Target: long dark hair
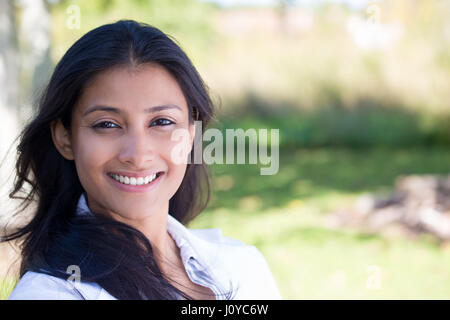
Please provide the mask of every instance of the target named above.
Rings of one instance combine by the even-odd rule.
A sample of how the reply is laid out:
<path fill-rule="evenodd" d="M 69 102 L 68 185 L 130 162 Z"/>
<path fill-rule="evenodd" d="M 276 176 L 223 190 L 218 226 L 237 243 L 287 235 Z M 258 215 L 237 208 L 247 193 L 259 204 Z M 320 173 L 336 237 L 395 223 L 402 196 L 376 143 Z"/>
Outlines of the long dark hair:
<path fill-rule="evenodd" d="M 22 200 L 20 210 L 25 210 L 31 202 L 38 204 L 35 213 L 28 223 L 4 237 L 2 241 L 21 239 L 22 260 L 20 270 L 20 277 L 28 271 L 43 272 L 64 279 L 69 278 L 66 272 L 68 265 L 79 265 L 83 281 L 96 282 L 117 299 L 174 299 L 179 295 L 190 300 L 189 295 L 173 286 L 163 274 L 156 263 L 150 242 L 141 232 L 128 225 L 100 215 L 75 215 L 78 199 L 84 191 L 77 174 L 74 162 L 64 159 L 55 147 L 51 137 L 50 123 L 60 118 L 66 129 L 70 129 L 72 111 L 88 81 L 96 74 L 114 66 L 126 66 L 154 62 L 164 67 L 177 79 L 188 104 L 190 123 L 196 118 L 201 121 L 203 130 L 214 117 L 214 107 L 206 85 L 187 56 L 175 41 L 158 29 L 149 25 L 129 20 L 122 20 L 115 23 L 100 26 L 81 37 L 65 54 L 59 62 L 39 102 L 37 114 L 21 133 L 16 166 L 16 178 L 10 198 Z M 209 169 L 203 164 L 194 164 L 192 160 L 187 166 L 185 176 L 178 190 L 170 200 L 169 213 L 185 225 L 206 208 L 210 196 Z M 25 196 L 18 195 L 25 191 Z"/>

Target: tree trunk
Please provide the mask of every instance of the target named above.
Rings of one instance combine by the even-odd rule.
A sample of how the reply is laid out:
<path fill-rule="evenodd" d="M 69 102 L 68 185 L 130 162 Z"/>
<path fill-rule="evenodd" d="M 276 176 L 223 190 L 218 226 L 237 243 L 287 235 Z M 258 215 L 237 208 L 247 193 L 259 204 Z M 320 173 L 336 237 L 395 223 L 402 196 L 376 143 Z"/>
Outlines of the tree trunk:
<path fill-rule="evenodd" d="M 1 202 L 0 223 L 2 219 L 11 208 L 11 204 L 8 200 L 8 194 L 9 190 L 12 185 L 13 175 L 15 148 L 12 144 L 19 133 L 19 59 L 19 54 L 15 19 L 14 12 L 14 4 L 12 0 L 0 1 L 0 20 L 2 23 L 0 30 L 0 121 L 0 159 L 1 163 L 0 170 L 0 204 Z M 10 152 L 7 151 L 11 147 Z"/>
<path fill-rule="evenodd" d="M 8 195 L 14 179 L 15 150 L 16 144 L 12 144 L 19 133 L 20 126 L 19 121 L 19 54 L 13 0 L 0 0 L 0 20 L 1 24 L 0 31 L 0 138 L 0 202 L 1 206 L 0 217 L 0 237 L 3 232 L 3 227 L 11 222 L 11 214 L 14 208 L 18 204 L 9 199 Z M 12 249 L 11 245 L 4 243 L 0 243 L 0 277 L 5 276 L 7 271 L 11 271 L 14 275 L 17 271 L 17 264 L 13 265 L 11 264 L 18 257 L 18 253 Z"/>
<path fill-rule="evenodd" d="M 35 110 L 37 100 L 44 89 L 49 79 L 52 66 L 50 51 L 50 37 L 51 19 L 48 6 L 45 0 L 21 0 L 22 14 L 20 29 L 21 49 L 22 74 L 24 80 L 21 101 L 21 122 L 26 122 Z"/>

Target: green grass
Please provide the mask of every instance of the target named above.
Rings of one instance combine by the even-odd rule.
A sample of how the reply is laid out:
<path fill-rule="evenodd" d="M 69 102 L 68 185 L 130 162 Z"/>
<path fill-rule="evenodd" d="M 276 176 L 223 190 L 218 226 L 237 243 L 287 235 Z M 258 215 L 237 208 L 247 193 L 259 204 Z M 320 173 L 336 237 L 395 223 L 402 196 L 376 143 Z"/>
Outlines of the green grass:
<path fill-rule="evenodd" d="M 282 294 L 285 299 L 448 299 L 450 272 L 447 267 L 450 260 L 450 250 L 440 250 L 431 240 L 411 241 L 403 239 L 386 239 L 380 236 L 363 234 L 348 230 L 333 230 L 325 227 L 317 213 L 308 212 L 307 208 L 293 208 L 231 218 L 231 213 L 224 210 L 205 215 L 191 227 L 221 227 L 225 235 L 241 239 L 247 243 L 256 245 L 266 257 Z M 369 285 L 370 281 L 379 275 L 379 288 Z"/>
<path fill-rule="evenodd" d="M 247 204 L 246 198 L 251 197 L 254 208 L 266 208 L 271 207 L 282 209 L 293 200 L 301 200 L 320 207 L 319 209 L 332 209 L 336 204 L 333 199 L 341 200 L 348 196 L 352 196 L 366 192 L 386 191 L 392 188 L 396 178 L 401 175 L 436 173 L 450 173 L 450 149 L 440 148 L 384 149 L 362 149 L 325 148 L 321 149 L 285 149 L 280 151 L 280 162 L 278 174 L 270 176 L 261 176 L 258 165 L 216 165 L 211 168 L 215 179 L 213 200 L 210 209 L 225 208 L 236 210 L 243 208 Z M 324 207 L 332 199 L 332 206 Z"/>
<path fill-rule="evenodd" d="M 280 170 L 277 176 L 259 176 L 257 168 L 249 166 L 218 166 L 214 167 L 216 193 L 210 208 L 190 224 L 191 228 L 220 227 L 226 236 L 237 238 L 249 244 L 256 245 L 265 256 L 278 283 L 281 293 L 285 299 L 448 299 L 450 290 L 450 270 L 446 267 L 450 261 L 450 250 L 438 245 L 433 238 L 425 236 L 413 241 L 399 237 L 387 238 L 381 236 L 364 234 L 355 230 L 348 229 L 336 230 L 326 226 L 326 213 L 349 204 L 359 195 L 365 192 L 385 192 L 391 189 L 397 176 L 406 174 L 449 173 L 450 149 L 381 150 L 316 149 L 312 150 L 285 150 L 280 156 Z"/>
<path fill-rule="evenodd" d="M 12 291 L 16 285 L 17 284 L 17 280 L 11 279 L 7 278 L 9 279 L 3 278 L 5 279 L 0 279 L 0 300 L 6 300 L 9 296 Z"/>

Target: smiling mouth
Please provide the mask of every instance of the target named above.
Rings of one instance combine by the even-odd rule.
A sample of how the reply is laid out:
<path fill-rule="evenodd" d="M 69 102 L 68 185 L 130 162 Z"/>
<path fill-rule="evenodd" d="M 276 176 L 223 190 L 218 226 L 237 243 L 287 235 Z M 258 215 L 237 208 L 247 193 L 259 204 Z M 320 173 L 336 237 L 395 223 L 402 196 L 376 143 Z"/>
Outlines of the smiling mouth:
<path fill-rule="evenodd" d="M 165 172 L 162 172 L 162 171 L 155 174 L 146 176 L 144 177 L 133 177 L 109 173 L 108 174 L 111 178 L 125 185 L 135 185 L 137 186 L 150 184 L 151 182 L 155 180 Z"/>

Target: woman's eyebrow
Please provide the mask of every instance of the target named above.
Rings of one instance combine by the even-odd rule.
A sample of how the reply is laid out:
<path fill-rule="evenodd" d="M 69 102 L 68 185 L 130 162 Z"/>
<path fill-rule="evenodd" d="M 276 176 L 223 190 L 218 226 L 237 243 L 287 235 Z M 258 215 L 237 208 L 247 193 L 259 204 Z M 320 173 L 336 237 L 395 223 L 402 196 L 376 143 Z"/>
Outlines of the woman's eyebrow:
<path fill-rule="evenodd" d="M 98 111 L 107 111 L 119 114 L 122 114 L 123 112 L 121 109 L 113 107 L 107 106 L 96 105 L 89 108 L 83 113 L 83 117 L 93 112 Z M 179 106 L 172 104 L 166 104 L 164 105 L 159 105 L 144 109 L 145 114 L 146 113 L 152 113 L 168 109 L 178 109 L 179 111 L 183 111 L 182 110 Z"/>

